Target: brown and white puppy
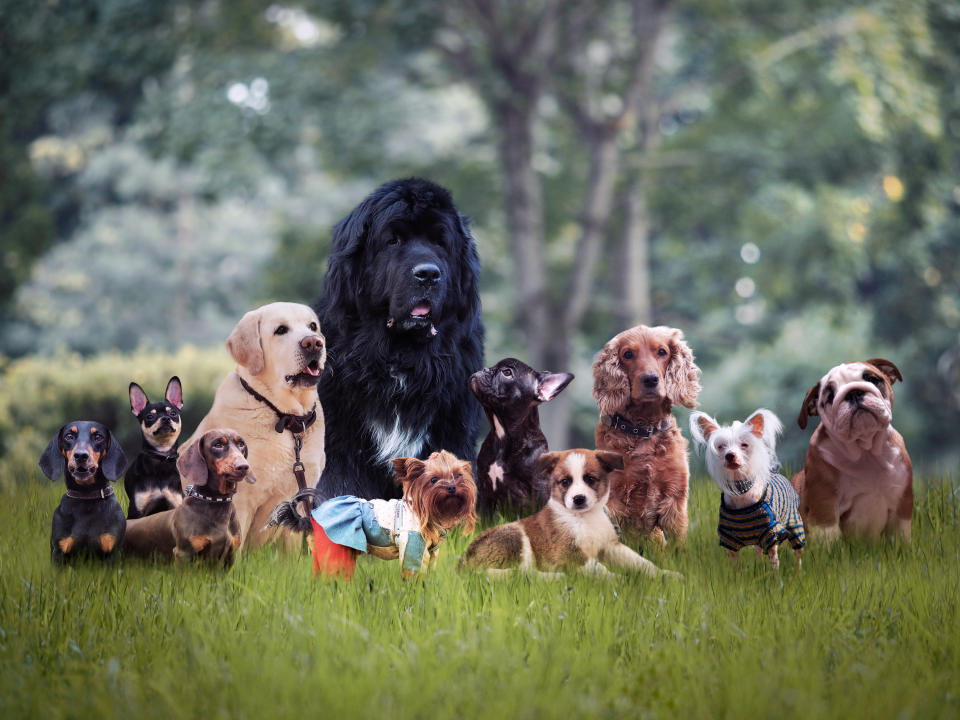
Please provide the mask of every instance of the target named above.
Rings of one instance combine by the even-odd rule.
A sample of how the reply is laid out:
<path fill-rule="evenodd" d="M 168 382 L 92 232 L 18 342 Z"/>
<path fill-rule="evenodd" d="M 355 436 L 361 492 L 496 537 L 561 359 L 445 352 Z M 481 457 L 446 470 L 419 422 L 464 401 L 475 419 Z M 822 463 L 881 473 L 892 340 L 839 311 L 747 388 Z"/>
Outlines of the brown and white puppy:
<path fill-rule="evenodd" d="M 578 449 L 543 454 L 537 462 L 542 481 L 550 486 L 550 500 L 541 511 L 524 519 L 489 529 L 480 535 L 467 549 L 461 564 L 486 569 L 493 575 L 516 569 L 536 572 L 553 578 L 558 570 L 576 570 L 604 575 L 611 575 L 602 562 L 638 571 L 652 577 L 662 574 L 680 577 L 675 573 L 660 570 L 652 563 L 619 541 L 616 527 L 607 512 L 606 504 L 610 494 L 610 473 L 623 467 L 623 459 L 618 453 Z"/>
<path fill-rule="evenodd" d="M 308 306 L 294 303 L 273 303 L 249 312 L 241 319 L 227 340 L 227 346 L 238 367 L 226 377 L 217 390 L 212 408 L 180 451 L 181 455 L 209 429 L 225 427 L 234 428 L 250 447 L 250 465 L 258 480 L 256 486 L 237 496 L 235 504 L 244 546 L 257 547 L 274 538 L 278 530 L 265 528 L 272 509 L 297 492 L 298 486 L 293 470 L 296 459 L 295 435 L 301 438 L 300 458 L 308 488 L 315 485 L 325 465 L 323 412 L 318 400 L 316 387 L 326 359 L 324 341 L 316 314 Z M 295 536 L 289 535 L 291 547 L 300 541 Z M 286 415 L 282 419 L 270 405 Z M 304 432 L 293 432 L 305 426 Z"/>
<path fill-rule="evenodd" d="M 798 418 L 799 428 L 806 428 L 809 416 L 819 416 L 821 420 L 810 441 L 804 468 L 791 481 L 799 493 L 801 515 L 810 534 L 833 540 L 841 535 L 877 538 L 884 533 L 893 533 L 906 540 L 910 539 L 913 504 L 912 464 L 902 437 L 892 426 L 893 383 L 903 377 L 893 362 L 879 358 L 861 362 L 847 362 L 832 368 L 807 394 Z"/>
<path fill-rule="evenodd" d="M 145 556 L 158 555 L 182 561 L 197 558 L 229 567 L 241 542 L 241 531 L 234 505 L 239 481 L 244 480 L 252 484 L 256 479 L 247 460 L 248 450 L 243 438 L 231 429 L 207 430 L 200 439 L 178 458 L 177 468 L 185 482 L 189 483 L 186 498 L 177 508 L 137 519 L 128 520 L 123 546 L 125 553 Z"/>
<path fill-rule="evenodd" d="M 595 431 L 597 449 L 622 453 L 625 467 L 611 474 L 610 509 L 626 533 L 646 535 L 661 547 L 665 544 L 664 530 L 681 543 L 686 537 L 688 521 L 687 501 L 689 479 L 688 444 L 671 413 L 674 403 L 693 408 L 701 388 L 698 379 L 700 371 L 680 330 L 663 326 L 651 327 L 640 325 L 619 334 L 608 342 L 593 365 L 594 383 L 593 395 L 597 400 L 600 418 Z"/>

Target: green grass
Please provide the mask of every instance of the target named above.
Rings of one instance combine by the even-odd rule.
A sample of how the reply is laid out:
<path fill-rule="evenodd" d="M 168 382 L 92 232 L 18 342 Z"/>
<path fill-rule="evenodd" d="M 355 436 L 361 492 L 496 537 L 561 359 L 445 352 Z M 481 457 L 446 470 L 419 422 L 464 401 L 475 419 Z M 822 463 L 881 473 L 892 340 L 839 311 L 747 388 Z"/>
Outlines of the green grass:
<path fill-rule="evenodd" d="M 438 569 L 423 582 L 402 582 L 396 564 L 364 558 L 352 583 L 312 582 L 308 557 L 283 555 L 268 549 L 245 557 L 228 573 L 193 567 L 181 569 L 131 561 L 54 570 L 48 559 L 49 521 L 62 489 L 37 478 L 21 484 L 7 482 L 0 494 L 0 717 L 211 717 L 244 718 L 361 716 L 382 718 L 537 717 L 960 717 L 960 627 L 958 613 L 960 502 L 956 479 L 930 477 L 918 483 L 913 544 L 809 546 L 800 574 L 785 544 L 780 574 L 770 573 L 746 550 L 736 571 L 715 541 L 716 488 L 702 480 L 695 483 L 691 503 L 692 527 L 687 547 L 650 556 L 659 564 L 685 573 L 682 584 L 625 576 L 610 582 L 581 576 L 546 584 L 523 575 L 500 581 L 455 570 L 467 540 L 455 537 L 442 549 Z"/>

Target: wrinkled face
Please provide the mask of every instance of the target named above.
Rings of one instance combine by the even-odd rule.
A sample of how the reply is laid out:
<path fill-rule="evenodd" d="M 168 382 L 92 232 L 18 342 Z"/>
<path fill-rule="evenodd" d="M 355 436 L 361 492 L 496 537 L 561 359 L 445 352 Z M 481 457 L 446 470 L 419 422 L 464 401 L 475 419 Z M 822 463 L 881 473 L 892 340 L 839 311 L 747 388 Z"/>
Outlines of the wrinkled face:
<path fill-rule="evenodd" d="M 457 285 L 457 262 L 463 241 L 452 213 L 433 210 L 422 210 L 416 215 L 412 212 L 394 213 L 378 226 L 370 227 L 363 253 L 364 280 L 363 289 L 371 306 L 380 309 L 390 332 L 426 341 L 438 333 L 437 327 L 443 319 L 446 306 L 456 304 L 449 301 L 448 295 Z"/>
<path fill-rule="evenodd" d="M 536 371 L 524 363 L 513 358 L 506 358 L 490 368 L 485 368 L 471 375 L 469 382 L 470 389 L 482 406 L 507 418 L 523 415 L 530 407 L 550 400 L 562 391 L 573 378 L 573 374 Z"/>
<path fill-rule="evenodd" d="M 892 418 L 893 390 L 889 379 L 875 366 L 862 362 L 851 362 L 832 368 L 819 382 L 819 395 L 816 400 L 816 409 L 823 423 L 831 433 L 841 438 L 852 440 L 871 436 L 890 425 Z"/>
<path fill-rule="evenodd" d="M 102 459 L 109 449 L 109 433 L 103 425 L 93 422 L 78 422 L 62 428 L 58 443 L 60 452 L 65 459 L 68 473 L 78 485 L 84 486 L 93 484 Z"/>
<path fill-rule="evenodd" d="M 656 328 L 645 327 L 621 333 L 616 342 L 617 354 L 622 372 L 627 376 L 630 388 L 630 400 L 637 404 L 662 401 L 666 394 L 666 370 L 671 358 L 671 343 L 668 335 Z"/>
<path fill-rule="evenodd" d="M 231 431 L 216 430 L 205 433 L 202 437 L 200 451 L 207 465 L 207 485 L 216 484 L 208 489 L 226 496 L 236 492 L 238 483 L 245 479 L 252 481 L 252 476 L 247 459 L 248 452 L 246 444 L 242 437 Z"/>
<path fill-rule="evenodd" d="M 546 480 L 549 484 L 551 495 L 551 501 L 561 504 L 568 510 L 575 512 L 585 512 L 596 506 L 605 504 L 609 496 L 608 472 L 617 465 L 622 469 L 622 459 L 614 453 L 603 453 L 604 456 L 613 456 L 613 468 L 609 459 L 604 462 L 597 452 L 585 450 L 572 450 L 558 453 L 549 453 L 541 457 L 541 466 L 547 470 Z"/>
<path fill-rule="evenodd" d="M 463 522 L 471 532 L 475 518 L 476 487 L 469 462 L 462 461 L 447 451 L 434 452 L 426 461 L 410 458 L 398 458 L 393 461 L 403 488 L 404 498 L 410 503 L 418 517 L 442 528 L 449 529 Z"/>

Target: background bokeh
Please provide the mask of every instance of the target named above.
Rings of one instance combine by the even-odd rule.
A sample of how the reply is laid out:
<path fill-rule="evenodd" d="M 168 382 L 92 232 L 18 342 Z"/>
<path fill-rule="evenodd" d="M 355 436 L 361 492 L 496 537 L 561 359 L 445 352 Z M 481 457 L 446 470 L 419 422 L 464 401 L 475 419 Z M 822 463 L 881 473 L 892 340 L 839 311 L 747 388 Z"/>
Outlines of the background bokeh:
<path fill-rule="evenodd" d="M 114 423 L 131 452 L 137 448 L 135 420 L 127 412 L 126 384 L 134 378 L 155 395 L 172 373 L 182 375 L 189 411 L 200 417 L 229 361 L 222 342 L 243 311 L 268 300 L 313 301 L 319 294 L 333 224 L 374 187 L 397 176 L 422 175 L 450 187 L 462 212 L 471 217 L 481 257 L 488 363 L 510 354 L 545 369 L 574 371 L 576 381 L 541 413 L 553 444 L 591 445 L 597 410 L 590 396 L 592 357 L 610 336 L 638 322 L 682 327 L 703 370 L 702 408 L 726 421 L 768 406 L 785 422 L 781 459 L 796 468 L 809 435 L 794 423 L 806 390 L 836 362 L 883 355 L 903 371 L 894 420 L 917 461 L 956 469 L 960 386 L 960 6 L 953 0 L 851 2 L 740 0 L 567 0 L 357 0 L 313 2 L 98 0 L 29 3 L 0 0 L 0 453 L 30 461 L 59 424 L 80 414 Z"/>

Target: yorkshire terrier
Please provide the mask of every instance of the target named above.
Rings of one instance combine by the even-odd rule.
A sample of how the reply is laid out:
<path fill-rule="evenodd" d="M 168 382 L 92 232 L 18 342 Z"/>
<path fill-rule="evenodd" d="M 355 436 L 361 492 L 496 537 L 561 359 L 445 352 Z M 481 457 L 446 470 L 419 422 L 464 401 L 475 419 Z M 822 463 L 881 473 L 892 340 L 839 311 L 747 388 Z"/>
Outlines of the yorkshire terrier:
<path fill-rule="evenodd" d="M 461 525 L 467 533 L 473 533 L 476 521 L 476 488 L 470 464 L 445 451 L 435 452 L 425 461 L 409 457 L 392 458 L 396 482 L 404 489 L 402 498 L 389 500 L 377 499 L 367 500 L 348 495 L 328 499 L 312 511 L 309 521 L 298 513 L 296 504 L 306 497 L 315 497 L 315 490 L 307 489 L 275 508 L 268 524 L 304 531 L 312 528 L 314 535 L 314 574 L 349 579 L 353 577 L 357 555 L 367 553 L 386 560 L 400 559 L 402 577 L 411 577 L 432 567 L 436 560 L 439 547 L 450 530 Z"/>
<path fill-rule="evenodd" d="M 704 449 L 707 470 L 722 492 L 719 514 L 718 532 L 720 545 L 727 550 L 728 556 L 735 562 L 739 549 L 754 545 L 757 553 L 766 552 L 773 570 L 779 569 L 778 545 L 788 539 L 794 550 L 799 569 L 805 538 L 804 527 L 799 511 L 799 496 L 789 481 L 778 472 L 779 466 L 775 453 L 776 439 L 782 429 L 782 424 L 773 412 L 759 408 L 742 423 L 737 421 L 724 427 L 704 412 L 693 412 L 690 417 L 690 431 L 699 449 Z"/>

